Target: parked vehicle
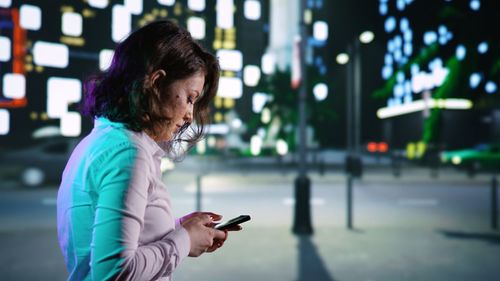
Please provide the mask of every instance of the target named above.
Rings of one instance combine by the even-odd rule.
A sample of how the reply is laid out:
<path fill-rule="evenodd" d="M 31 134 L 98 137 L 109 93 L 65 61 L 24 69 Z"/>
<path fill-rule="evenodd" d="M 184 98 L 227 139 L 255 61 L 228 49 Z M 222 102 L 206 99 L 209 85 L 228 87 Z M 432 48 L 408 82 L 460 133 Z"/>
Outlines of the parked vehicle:
<path fill-rule="evenodd" d="M 455 166 L 466 169 L 468 173 L 472 176 L 478 172 L 483 171 L 500 171 L 500 144 L 482 144 L 474 148 L 461 150 L 447 151 L 441 153 L 441 163 L 450 163 Z"/>
<path fill-rule="evenodd" d="M 22 149 L 4 152 L 0 157 L 0 162 L 2 172 L 2 176 L 10 178 L 14 177 L 19 180 L 23 185 L 32 187 L 40 185 L 47 182 L 58 182 L 61 176 L 67 161 L 79 140 L 78 138 L 56 137 L 47 137 L 49 138 L 38 139 L 35 145 Z"/>

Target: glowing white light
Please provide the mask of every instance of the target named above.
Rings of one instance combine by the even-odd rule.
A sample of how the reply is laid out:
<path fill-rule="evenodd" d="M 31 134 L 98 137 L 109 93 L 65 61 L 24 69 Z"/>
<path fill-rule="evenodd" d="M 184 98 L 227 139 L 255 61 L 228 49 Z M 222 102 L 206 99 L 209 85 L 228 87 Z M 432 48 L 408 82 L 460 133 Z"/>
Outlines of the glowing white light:
<path fill-rule="evenodd" d="M 158 3 L 162 5 L 171 6 L 173 6 L 175 4 L 175 0 L 157 0 Z"/>
<path fill-rule="evenodd" d="M 449 74 L 449 70 L 441 66 L 433 69 L 432 74 L 433 87 L 438 87 L 442 85 L 446 79 L 447 75 Z"/>
<path fill-rule="evenodd" d="M 55 77 L 48 78 L 47 87 L 47 115 L 51 118 L 61 118 L 68 113 L 68 105 L 71 103 L 75 103 L 81 100 L 82 85 L 80 80 L 76 79 Z"/>
<path fill-rule="evenodd" d="M 38 30 L 41 28 L 42 16 L 42 12 L 40 8 L 36 6 L 30 5 L 21 5 L 20 10 L 20 26 L 25 29 L 32 30 Z"/>
<path fill-rule="evenodd" d="M 459 156 L 453 156 L 451 160 L 451 162 L 455 165 L 459 165 L 462 161 L 461 157 Z"/>
<path fill-rule="evenodd" d="M 396 49 L 398 49 L 402 47 L 403 41 L 400 35 L 396 35 L 394 38 L 394 45 Z"/>
<path fill-rule="evenodd" d="M 231 121 L 231 127 L 234 129 L 239 129 L 241 128 L 243 124 L 241 120 L 242 119 L 236 118 Z"/>
<path fill-rule="evenodd" d="M 255 135 L 251 137 L 250 146 L 251 154 L 255 156 L 259 155 L 261 152 L 262 144 L 262 140 L 259 136 Z"/>
<path fill-rule="evenodd" d="M 403 36 L 405 41 L 409 43 L 411 43 L 411 42 L 413 38 L 413 34 L 412 30 L 408 29 L 409 30 L 404 31 Z"/>
<path fill-rule="evenodd" d="M 112 40 L 115 42 L 119 42 L 123 39 L 130 33 L 131 29 L 131 15 L 129 10 L 125 6 L 121 5 L 115 5 L 112 9 Z"/>
<path fill-rule="evenodd" d="M 393 90 L 393 95 L 398 98 L 400 98 L 404 96 L 404 89 L 403 84 L 399 83 L 401 84 L 398 84 L 394 85 Z"/>
<path fill-rule="evenodd" d="M 367 44 L 373 41 L 375 36 L 373 35 L 375 34 L 371 31 L 364 31 L 359 37 L 359 39 L 362 43 Z"/>
<path fill-rule="evenodd" d="M 487 52 L 489 47 L 487 42 L 481 42 L 478 46 L 477 50 L 478 50 L 479 53 L 483 54 Z"/>
<path fill-rule="evenodd" d="M 262 93 L 256 92 L 258 93 L 254 93 L 252 97 L 252 111 L 255 113 L 260 113 L 265 105 L 268 99 L 268 95 L 264 93 Z"/>
<path fill-rule="evenodd" d="M 196 145 L 196 150 L 198 153 L 199 154 L 204 154 L 206 153 L 207 145 L 207 140 L 205 139 L 201 139 L 203 140 L 198 141 Z"/>
<path fill-rule="evenodd" d="M 488 81 L 485 86 L 485 91 L 490 94 L 491 94 L 495 92 L 496 92 L 497 88 L 497 87 L 496 83 L 492 82 L 493 81 Z"/>
<path fill-rule="evenodd" d="M 0 109 L 0 135 L 5 135 L 9 133 L 10 129 L 10 116 L 9 111 L 8 111 L 5 109 Z"/>
<path fill-rule="evenodd" d="M 67 35 L 72 36 L 80 36 L 82 33 L 82 26 L 83 20 L 81 15 L 77 13 L 71 13 L 67 12 L 62 14 L 62 32 Z"/>
<path fill-rule="evenodd" d="M 396 27 L 396 19 L 392 16 L 388 18 L 387 18 L 384 25 L 385 29 L 386 32 L 389 33 L 393 31 Z"/>
<path fill-rule="evenodd" d="M 11 5 L 11 0 L 0 0 L 0 7 L 7 8 L 9 8 Z"/>
<path fill-rule="evenodd" d="M 243 72 L 243 80 L 245 85 L 251 87 L 257 86 L 260 80 L 261 74 L 260 68 L 258 66 L 252 65 L 248 65 L 244 67 Z"/>
<path fill-rule="evenodd" d="M 283 156 L 287 154 L 288 152 L 288 146 L 287 142 L 281 139 L 278 139 L 276 143 L 276 150 L 279 155 Z"/>
<path fill-rule="evenodd" d="M 434 43 L 438 38 L 437 39 L 437 34 L 433 31 L 428 31 L 424 33 L 424 42 L 426 45 L 430 45 Z"/>
<path fill-rule="evenodd" d="M 326 41 L 328 37 L 328 25 L 326 22 L 322 21 L 316 21 L 313 25 L 313 37 L 317 40 L 322 41 Z"/>
<path fill-rule="evenodd" d="M 473 104 L 470 100 L 462 99 L 432 99 L 432 98 L 427 101 L 419 100 L 407 103 L 400 105 L 395 105 L 388 107 L 380 108 L 377 112 L 377 117 L 381 119 L 407 114 L 420 111 L 427 110 L 430 108 L 439 108 L 459 110 L 466 110 L 472 108 Z"/>
<path fill-rule="evenodd" d="M 317 101 L 322 101 L 327 98 L 328 94 L 328 88 L 326 84 L 322 83 L 319 83 L 315 85 L 313 89 L 314 96 Z"/>
<path fill-rule="evenodd" d="M 446 26 L 444 25 L 440 25 L 438 28 L 438 32 L 440 36 L 443 36 L 447 34 L 448 30 Z"/>
<path fill-rule="evenodd" d="M 462 45 L 458 45 L 456 51 L 456 56 L 458 60 L 463 60 L 465 58 L 466 54 L 466 48 Z"/>
<path fill-rule="evenodd" d="M 99 56 L 99 67 L 101 71 L 104 71 L 105 70 L 111 65 L 113 56 L 114 54 L 114 50 L 108 49 L 104 49 L 100 51 Z"/>
<path fill-rule="evenodd" d="M 469 79 L 470 87 L 474 89 L 475 88 L 479 85 L 482 79 L 481 75 L 478 73 L 472 73 Z"/>
<path fill-rule="evenodd" d="M 87 3 L 92 7 L 102 9 L 106 8 L 108 6 L 109 2 L 108 0 L 88 0 Z"/>
<path fill-rule="evenodd" d="M 273 54 L 267 53 L 262 56 L 261 66 L 263 74 L 269 74 L 267 75 L 274 73 L 275 69 L 276 62 L 276 58 Z"/>
<path fill-rule="evenodd" d="M 3 76 L 3 93 L 6 98 L 17 99 L 19 99 L 25 97 L 26 91 L 26 80 L 24 75 L 20 74 L 12 73 L 8 73 Z"/>
<path fill-rule="evenodd" d="M 2 62 L 9 61 L 11 58 L 11 42 L 9 38 L 7 37 L 0 36 L 0 61 L 4 61 Z"/>
<path fill-rule="evenodd" d="M 420 71 L 420 66 L 417 64 L 412 64 L 411 67 L 411 73 L 412 77 L 413 75 L 417 75 Z"/>
<path fill-rule="evenodd" d="M 138 15 L 140 15 L 143 11 L 143 0 L 124 0 L 124 5 L 128 10 L 131 14 Z"/>
<path fill-rule="evenodd" d="M 241 71 L 241 70 L 243 66 L 243 56 L 241 52 L 242 51 L 234 50 L 225 50 L 221 49 L 219 50 L 218 50 L 216 55 L 219 59 L 220 66 L 222 70 L 237 71 Z"/>
<path fill-rule="evenodd" d="M 213 134 L 226 135 L 228 132 L 229 134 L 229 126 L 226 124 L 212 124 L 208 126 L 207 131 L 208 134 Z M 209 138 L 209 144 L 210 146 L 214 146 L 215 144 L 214 142 L 214 145 L 211 145 L 210 140 Z"/>
<path fill-rule="evenodd" d="M 336 62 L 339 64 L 344 65 L 342 64 L 347 64 L 349 61 L 349 56 L 345 53 L 341 53 L 336 56 Z"/>
<path fill-rule="evenodd" d="M 480 8 L 481 4 L 479 0 L 471 0 L 470 3 L 470 8 L 475 11 L 478 11 Z"/>
<path fill-rule="evenodd" d="M 268 124 L 271 120 L 272 119 L 271 110 L 267 107 L 263 109 L 261 113 L 261 122 L 265 124 Z"/>
<path fill-rule="evenodd" d="M 67 112 L 61 117 L 60 122 L 60 126 L 61 134 L 64 136 L 71 137 L 75 137 L 80 135 L 81 131 L 81 115 L 77 112 Z"/>
<path fill-rule="evenodd" d="M 206 5 L 205 0 L 188 0 L 188 8 L 194 11 L 200 12 L 204 10 Z"/>
<path fill-rule="evenodd" d="M 234 0 L 217 0 L 216 9 L 217 13 L 216 20 L 216 25 L 221 28 L 224 29 L 232 28 L 234 26 L 233 1 Z"/>
<path fill-rule="evenodd" d="M 252 20 L 259 20 L 261 16 L 261 5 L 259 1 L 251 0 L 246 0 L 244 4 L 244 15 L 247 19 Z"/>
<path fill-rule="evenodd" d="M 206 34 L 206 24 L 204 19 L 203 18 L 195 17 L 190 17 L 187 21 L 187 27 L 193 38 L 196 39 L 200 40 L 205 38 Z"/>
<path fill-rule="evenodd" d="M 217 95 L 220 97 L 224 98 L 228 98 L 237 99 L 241 97 L 243 92 L 243 84 L 241 79 L 236 77 L 221 77 L 219 81 L 219 86 Z"/>
<path fill-rule="evenodd" d="M 53 43 L 41 41 L 37 41 L 33 47 L 33 57 L 34 63 L 38 65 L 51 67 L 62 68 L 66 68 L 69 63 L 69 50 L 68 46 L 63 44 Z"/>

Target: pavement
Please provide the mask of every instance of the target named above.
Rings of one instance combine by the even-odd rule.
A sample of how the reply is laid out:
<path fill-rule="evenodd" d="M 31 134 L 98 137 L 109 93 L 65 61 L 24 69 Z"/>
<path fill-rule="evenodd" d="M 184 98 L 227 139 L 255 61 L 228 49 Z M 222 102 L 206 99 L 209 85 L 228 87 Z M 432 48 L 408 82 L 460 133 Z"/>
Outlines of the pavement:
<path fill-rule="evenodd" d="M 291 232 L 293 212 L 293 182 L 295 175 L 292 171 L 228 172 L 217 169 L 218 173 L 204 174 L 202 179 L 203 193 L 203 208 L 223 213 L 228 217 L 247 211 L 254 217 L 241 232 L 231 234 L 222 250 L 196 258 L 186 258 L 174 274 L 174 281 L 200 280 L 209 281 L 344 281 L 489 280 L 500 281 L 500 231 L 491 228 L 488 219 L 489 202 L 488 192 L 489 176 L 485 175 L 471 179 L 451 171 L 442 171 L 437 179 L 430 178 L 427 169 L 409 169 L 399 180 L 377 172 L 370 172 L 361 180 L 355 182 L 355 213 L 353 230 L 345 227 L 345 179 L 341 173 L 322 176 L 316 173 L 310 174 L 313 186 L 312 201 L 312 219 L 314 230 L 313 235 L 296 235 Z M 0 227 L 0 280 L 65 280 L 66 274 L 57 243 L 54 223 L 30 224 L 23 227 Z M 172 196 L 175 200 L 177 212 L 184 213 L 193 209 L 196 184 L 192 161 L 165 175 L 165 179 L 172 188 Z M 279 204 L 270 204 L 271 200 L 288 196 Z M 55 194 L 55 187 L 46 187 L 45 193 Z M 0 221 L 7 221 L 5 212 L 0 214 Z M 6 195 L 13 193 L 12 189 L 3 189 Z"/>

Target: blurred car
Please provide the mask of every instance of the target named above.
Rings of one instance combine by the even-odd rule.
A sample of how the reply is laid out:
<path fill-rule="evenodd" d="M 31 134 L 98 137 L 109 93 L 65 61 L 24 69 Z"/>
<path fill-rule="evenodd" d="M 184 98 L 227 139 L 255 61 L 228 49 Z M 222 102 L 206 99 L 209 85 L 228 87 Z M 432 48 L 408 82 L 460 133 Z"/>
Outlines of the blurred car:
<path fill-rule="evenodd" d="M 441 163 L 450 163 L 455 166 L 466 169 L 471 176 L 480 171 L 496 171 L 500 170 L 500 144 L 483 144 L 471 149 L 458 150 L 452 151 L 446 151 L 441 153 Z"/>
<path fill-rule="evenodd" d="M 23 185 L 32 187 L 39 186 L 44 183 L 51 182 L 58 182 L 60 179 L 65 166 L 74 148 L 80 139 L 78 138 L 54 137 L 49 137 L 36 140 L 35 144 L 29 147 L 22 149 L 3 152 L 0 156 L 1 173 L 3 177 L 18 179 Z"/>

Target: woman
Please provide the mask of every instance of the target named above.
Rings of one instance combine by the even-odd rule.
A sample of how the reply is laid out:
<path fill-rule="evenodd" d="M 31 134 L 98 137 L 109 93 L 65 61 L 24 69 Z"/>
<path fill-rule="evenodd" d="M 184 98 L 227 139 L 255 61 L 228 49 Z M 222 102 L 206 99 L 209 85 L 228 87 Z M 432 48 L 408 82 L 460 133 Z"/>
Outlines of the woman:
<path fill-rule="evenodd" d="M 221 219 L 220 215 L 212 213 L 194 213 L 177 220 L 173 217 L 168 190 L 161 180 L 160 162 L 162 156 L 180 157 L 183 153 L 182 148 L 189 148 L 203 136 L 204 126 L 207 122 L 209 104 L 216 94 L 219 76 L 219 66 L 217 60 L 192 39 L 189 33 L 169 20 L 152 23 L 134 32 L 117 46 L 110 69 L 87 82 L 83 112 L 95 119 L 94 128 L 90 134 L 83 139 L 73 152 L 64 171 L 57 199 L 58 237 L 69 273 L 69 280 L 170 280 L 174 270 L 185 256 L 198 256 L 205 252 L 212 252 L 221 247 L 228 233 L 213 228 L 214 222 Z M 197 124 L 194 128 L 189 125 L 193 122 Z"/>

